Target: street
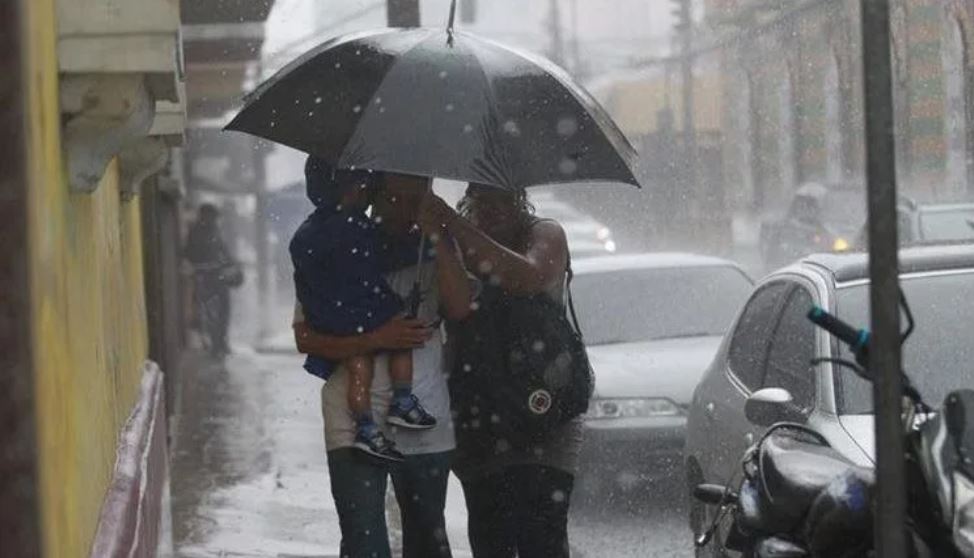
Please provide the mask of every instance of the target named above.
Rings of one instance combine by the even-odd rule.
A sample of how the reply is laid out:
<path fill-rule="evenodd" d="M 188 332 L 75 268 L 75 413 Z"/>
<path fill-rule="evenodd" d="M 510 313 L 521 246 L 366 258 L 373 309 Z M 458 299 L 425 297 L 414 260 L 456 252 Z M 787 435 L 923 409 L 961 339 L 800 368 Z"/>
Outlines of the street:
<path fill-rule="evenodd" d="M 238 348 L 223 366 L 201 360 L 198 372 L 185 378 L 179 414 L 173 419 L 174 438 L 172 483 L 176 553 L 179 557 L 338 557 L 339 530 L 337 517 L 331 500 L 318 403 L 319 381 L 303 372 L 300 357 L 290 354 L 262 354 Z M 578 502 L 571 517 L 570 534 L 574 557 L 680 557 L 692 555 L 684 508 L 673 506 L 682 499 L 677 481 L 663 483 L 669 489 L 637 491 L 613 497 L 610 504 Z M 448 494 L 447 525 L 454 557 L 471 556 L 465 530 L 466 516 L 459 483 L 452 478 Z M 395 518 L 390 519 L 390 531 L 394 546 L 397 539 Z"/>

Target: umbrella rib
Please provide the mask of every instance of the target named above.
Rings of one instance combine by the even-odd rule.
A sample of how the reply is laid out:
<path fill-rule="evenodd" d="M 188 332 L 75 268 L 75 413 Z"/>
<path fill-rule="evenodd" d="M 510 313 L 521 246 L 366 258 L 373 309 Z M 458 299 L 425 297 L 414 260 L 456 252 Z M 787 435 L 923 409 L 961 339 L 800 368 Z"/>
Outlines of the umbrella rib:
<path fill-rule="evenodd" d="M 375 98 L 377 93 L 383 88 L 394 68 L 399 64 L 402 59 L 406 57 L 416 49 L 436 35 L 425 29 L 423 30 L 428 32 L 426 37 L 420 39 L 414 44 L 399 54 L 396 59 L 386 70 L 385 74 L 369 97 L 367 107 L 371 105 Z M 359 118 L 348 137 L 348 139 L 345 143 L 345 148 L 337 159 L 336 164 L 339 168 L 344 167 L 343 162 L 347 158 L 348 152 L 348 146 L 352 144 L 351 140 L 358 136 L 359 128 L 365 118 Z"/>

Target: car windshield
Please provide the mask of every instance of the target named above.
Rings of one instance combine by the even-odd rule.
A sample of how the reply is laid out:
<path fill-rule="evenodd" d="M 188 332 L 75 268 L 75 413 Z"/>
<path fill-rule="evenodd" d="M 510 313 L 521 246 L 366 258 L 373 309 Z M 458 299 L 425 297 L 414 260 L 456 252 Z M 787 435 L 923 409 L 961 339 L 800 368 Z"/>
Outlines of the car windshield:
<path fill-rule="evenodd" d="M 974 270 L 961 273 L 907 277 L 902 278 L 902 286 L 916 321 L 916 329 L 903 348 L 904 368 L 926 401 L 937 408 L 949 391 L 974 384 L 974 348 L 967 325 L 974 307 Z M 840 368 L 836 373 L 838 405 L 840 414 L 869 414 L 873 411 L 871 385 L 849 370 Z M 837 303 L 838 316 L 856 326 L 868 324 L 869 295 L 868 284 L 839 289 Z M 850 358 L 848 352 L 843 351 L 842 358 Z"/>
<path fill-rule="evenodd" d="M 647 269 L 629 269 L 618 271 L 579 274 L 572 282 L 572 291 L 582 329 L 588 345 L 599 345 L 671 338 L 721 335 L 727 330 L 739 308 L 743 305 L 752 287 L 751 283 L 743 273 L 730 266 Z"/>
<path fill-rule="evenodd" d="M 922 211 L 920 221 L 922 239 L 927 242 L 936 242 L 966 240 L 974 239 L 974 207 L 966 207 L 948 210 Z"/>

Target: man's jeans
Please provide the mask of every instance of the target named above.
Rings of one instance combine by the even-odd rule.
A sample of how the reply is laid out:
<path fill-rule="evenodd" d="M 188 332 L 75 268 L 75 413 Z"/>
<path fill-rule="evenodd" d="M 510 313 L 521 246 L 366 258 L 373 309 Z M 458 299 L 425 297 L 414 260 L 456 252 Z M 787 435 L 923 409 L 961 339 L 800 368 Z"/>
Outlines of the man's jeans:
<path fill-rule="evenodd" d="M 401 512 L 403 535 L 403 558 L 450 558 L 451 554 L 445 526 L 444 513 L 447 485 L 450 468 L 450 453 L 407 455 L 403 463 L 390 466 L 380 465 L 371 461 L 359 451 L 351 448 L 342 448 L 327 452 L 332 493 L 338 512 L 342 537 L 340 554 L 342 558 L 391 558 L 391 553 L 385 515 L 385 498 L 387 486 L 387 475 L 391 475 L 396 496 Z"/>

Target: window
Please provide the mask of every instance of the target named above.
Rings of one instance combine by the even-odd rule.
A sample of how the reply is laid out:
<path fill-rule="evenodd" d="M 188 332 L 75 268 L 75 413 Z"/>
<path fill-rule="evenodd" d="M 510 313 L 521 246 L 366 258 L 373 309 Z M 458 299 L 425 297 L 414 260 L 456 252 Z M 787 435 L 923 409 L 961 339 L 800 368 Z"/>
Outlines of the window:
<path fill-rule="evenodd" d="M 735 329 L 729 351 L 729 365 L 732 373 L 752 392 L 761 386 L 769 340 L 774 327 L 781 301 L 790 287 L 782 281 L 762 287 L 749 301 Z"/>
<path fill-rule="evenodd" d="M 815 388 L 814 368 L 811 362 L 815 355 L 815 326 L 805 317 L 814 303 L 811 295 L 803 288 L 793 289 L 788 298 L 772 337 L 768 357 L 764 387 L 774 387 L 786 389 L 790 392 L 796 404 L 803 409 L 810 409 L 814 406 Z"/>

